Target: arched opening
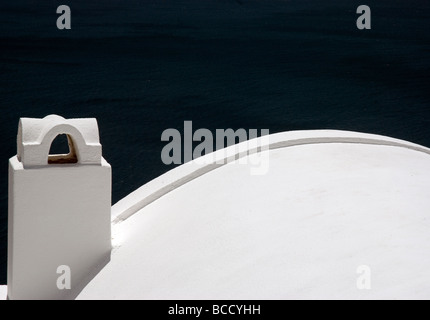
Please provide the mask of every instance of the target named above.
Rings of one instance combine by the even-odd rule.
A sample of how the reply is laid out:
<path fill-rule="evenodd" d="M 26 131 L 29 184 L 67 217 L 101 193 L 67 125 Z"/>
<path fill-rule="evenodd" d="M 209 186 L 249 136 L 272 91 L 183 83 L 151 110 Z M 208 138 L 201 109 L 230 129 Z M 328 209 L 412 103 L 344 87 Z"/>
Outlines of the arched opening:
<path fill-rule="evenodd" d="M 50 150 L 48 157 L 48 164 L 64 164 L 77 163 L 78 159 L 73 140 L 71 136 L 67 134 L 59 134 L 53 141 L 51 145 Z"/>

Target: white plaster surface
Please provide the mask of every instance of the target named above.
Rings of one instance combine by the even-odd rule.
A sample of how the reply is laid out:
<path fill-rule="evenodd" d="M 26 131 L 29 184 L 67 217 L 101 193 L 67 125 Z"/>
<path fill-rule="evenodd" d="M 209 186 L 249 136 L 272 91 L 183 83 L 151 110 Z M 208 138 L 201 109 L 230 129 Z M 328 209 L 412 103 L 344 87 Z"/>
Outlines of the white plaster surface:
<path fill-rule="evenodd" d="M 271 135 L 270 170 L 266 175 L 252 176 L 248 165 L 232 162 L 200 175 L 191 169 L 192 163 L 186 164 L 144 186 L 113 207 L 113 244 L 112 261 L 81 291 L 80 299 L 430 299 L 430 170 L 430 156 L 425 148 L 390 138 L 352 133 L 320 131 Z M 356 285 L 359 275 L 355 272 L 360 265 L 369 266 L 371 271 L 371 290 L 359 290 Z M 166 187 L 164 191 L 149 201 L 139 195 L 150 196 Z M 149 190 L 148 185 L 162 187 Z M 298 140 L 311 142 L 297 145 Z M 186 183 L 177 182 L 187 176 Z M 129 211 L 119 219 L 124 209 Z M 140 207 L 136 213 L 129 209 Z"/>
<path fill-rule="evenodd" d="M 7 287 L 6 285 L 2 285 L 1 287 L 0 285 L 0 300 L 6 300 L 7 298 Z"/>

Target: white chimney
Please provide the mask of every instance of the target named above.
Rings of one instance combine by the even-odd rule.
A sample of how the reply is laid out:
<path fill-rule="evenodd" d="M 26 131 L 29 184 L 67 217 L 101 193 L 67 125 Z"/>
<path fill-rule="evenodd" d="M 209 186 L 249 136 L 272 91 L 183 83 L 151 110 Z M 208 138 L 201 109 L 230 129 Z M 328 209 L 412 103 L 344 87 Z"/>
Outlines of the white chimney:
<path fill-rule="evenodd" d="M 19 125 L 17 146 L 18 154 L 9 160 L 9 218 L 8 251 L 8 299 L 74 299 L 85 286 L 110 260 L 111 242 L 111 166 L 103 159 L 96 119 L 67 119 L 52 115 L 42 119 L 21 118 Z M 68 135 L 70 153 L 66 155 L 48 155 L 54 138 L 62 134 Z"/>

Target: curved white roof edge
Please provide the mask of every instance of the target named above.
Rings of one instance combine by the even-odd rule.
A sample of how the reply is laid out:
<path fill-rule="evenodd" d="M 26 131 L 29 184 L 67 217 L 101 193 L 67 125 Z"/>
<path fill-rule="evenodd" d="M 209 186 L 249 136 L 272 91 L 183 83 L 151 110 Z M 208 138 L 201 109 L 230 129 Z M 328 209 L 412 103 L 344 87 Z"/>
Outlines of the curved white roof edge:
<path fill-rule="evenodd" d="M 398 147 L 405 148 L 425 153 L 430 155 L 430 149 L 410 142 L 380 135 L 362 133 L 349 131 L 331 130 L 306 130 L 304 131 L 292 131 L 277 133 L 257 138 L 221 149 L 175 168 L 147 183 L 121 200 L 112 207 L 112 222 L 115 224 L 125 220 L 146 206 L 164 195 L 186 183 L 207 173 L 212 170 L 250 154 L 255 153 L 257 149 L 262 151 L 303 145 L 329 143 L 340 143 L 363 144 Z"/>

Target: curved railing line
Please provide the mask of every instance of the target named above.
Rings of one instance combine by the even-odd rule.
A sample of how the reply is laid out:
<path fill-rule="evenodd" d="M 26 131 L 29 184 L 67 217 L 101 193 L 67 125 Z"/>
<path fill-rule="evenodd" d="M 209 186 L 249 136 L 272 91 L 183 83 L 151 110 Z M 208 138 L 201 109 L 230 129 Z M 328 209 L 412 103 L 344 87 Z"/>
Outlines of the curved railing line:
<path fill-rule="evenodd" d="M 268 146 L 263 144 L 253 143 L 256 147 L 249 148 L 245 150 L 241 149 L 239 145 L 250 142 L 247 141 L 216 151 L 212 154 L 203 156 L 217 159 L 211 163 L 203 164 L 192 161 L 171 170 L 157 178 L 147 183 L 121 200 L 112 207 L 112 223 L 115 224 L 125 220 L 151 203 L 177 188 L 213 170 L 231 162 L 253 153 L 260 147 L 264 150 L 272 150 L 289 147 L 305 145 L 332 143 L 360 144 L 399 147 L 425 153 L 430 155 L 430 149 L 422 146 L 405 141 L 384 136 L 345 131 L 327 130 L 312 130 L 308 131 L 297 131 L 277 133 L 269 136 L 269 141 Z M 342 134 L 345 136 L 310 136 L 302 138 L 287 139 L 292 136 L 302 133 L 308 135 L 314 133 L 319 133 Z M 260 141 L 264 142 L 260 136 Z M 218 155 L 223 155 L 222 159 Z M 224 163 L 219 163 L 221 159 Z"/>

